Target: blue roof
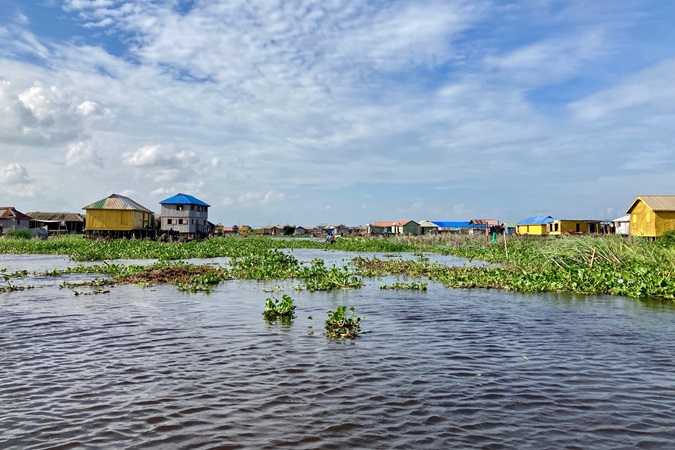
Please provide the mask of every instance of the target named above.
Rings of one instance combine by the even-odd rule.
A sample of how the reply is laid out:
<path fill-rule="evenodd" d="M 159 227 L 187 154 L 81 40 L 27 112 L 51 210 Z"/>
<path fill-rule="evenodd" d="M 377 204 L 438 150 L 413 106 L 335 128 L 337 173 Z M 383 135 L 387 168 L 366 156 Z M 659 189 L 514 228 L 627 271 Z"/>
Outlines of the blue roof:
<path fill-rule="evenodd" d="M 458 228 L 456 227 L 465 228 L 476 228 L 475 224 L 471 224 L 468 222 L 449 222 L 433 221 L 434 224 L 442 228 Z M 481 225 L 477 227 L 483 227 L 482 225 Z"/>
<path fill-rule="evenodd" d="M 166 199 L 160 202 L 160 204 L 191 204 L 203 206 L 210 207 L 210 205 L 190 195 L 186 194 L 179 193 L 174 196 Z"/>
<path fill-rule="evenodd" d="M 551 216 L 533 216 L 525 219 L 517 223 L 517 225 L 544 225 L 553 222 L 555 219 Z"/>

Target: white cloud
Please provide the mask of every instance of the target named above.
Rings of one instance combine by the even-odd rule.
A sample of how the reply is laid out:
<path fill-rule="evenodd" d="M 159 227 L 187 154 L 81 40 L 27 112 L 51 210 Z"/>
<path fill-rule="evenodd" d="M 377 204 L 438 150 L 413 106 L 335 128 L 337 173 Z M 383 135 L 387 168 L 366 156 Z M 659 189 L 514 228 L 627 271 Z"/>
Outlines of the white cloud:
<path fill-rule="evenodd" d="M 66 166 L 77 166 L 99 165 L 103 162 L 93 147 L 92 149 L 91 143 L 79 142 L 69 143 L 65 158 Z"/>
<path fill-rule="evenodd" d="M 27 169 L 21 165 L 16 163 L 9 163 L 8 165 L 0 167 L 0 184 L 9 185 L 22 185 L 34 183 L 34 180 L 29 177 Z"/>
<path fill-rule="evenodd" d="M 617 85 L 601 92 L 596 93 L 576 102 L 570 104 L 570 110 L 579 118 L 585 120 L 596 120 L 617 114 L 625 114 L 627 121 L 634 122 L 637 114 L 639 120 L 645 120 L 645 114 L 652 116 L 667 114 L 675 114 L 675 85 L 672 80 L 675 72 L 675 59 L 669 59 L 660 63 L 627 77 Z"/>
<path fill-rule="evenodd" d="M 260 192 L 247 192 L 239 196 L 238 199 L 239 203 L 244 204 L 251 204 L 266 205 L 279 202 L 285 198 L 285 194 L 277 192 L 271 190 L 264 193 Z"/>

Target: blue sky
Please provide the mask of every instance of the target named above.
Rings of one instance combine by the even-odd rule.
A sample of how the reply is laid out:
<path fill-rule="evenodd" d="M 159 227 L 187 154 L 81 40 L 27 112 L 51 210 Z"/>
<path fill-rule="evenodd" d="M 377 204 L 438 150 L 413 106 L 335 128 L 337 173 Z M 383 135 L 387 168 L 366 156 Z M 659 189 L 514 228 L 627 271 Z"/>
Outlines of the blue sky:
<path fill-rule="evenodd" d="M 482 217 L 514 222 L 531 215 L 548 214 L 558 218 L 611 219 L 621 215 L 638 194 L 675 194 L 675 28 L 675 2 L 653 1 L 456 0 L 432 1 L 298 0 L 294 1 L 0 0 L 0 203 L 25 211 L 81 211 L 81 207 L 112 193 L 124 194 L 159 213 L 159 201 L 183 191 L 211 204 L 210 219 L 227 224 L 364 224 L 377 220 L 466 220 Z"/>

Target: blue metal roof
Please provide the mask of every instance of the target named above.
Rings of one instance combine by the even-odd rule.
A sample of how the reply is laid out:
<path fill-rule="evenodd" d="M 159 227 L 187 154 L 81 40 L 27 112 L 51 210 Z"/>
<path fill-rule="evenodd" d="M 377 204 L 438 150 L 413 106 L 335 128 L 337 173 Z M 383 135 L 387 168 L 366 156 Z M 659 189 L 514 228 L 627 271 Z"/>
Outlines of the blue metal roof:
<path fill-rule="evenodd" d="M 191 204 L 203 206 L 210 207 L 210 205 L 188 194 L 179 193 L 174 196 L 166 199 L 160 202 L 160 204 Z"/>
<path fill-rule="evenodd" d="M 484 228 L 485 226 L 481 224 L 471 224 L 468 222 L 459 222 L 453 221 L 449 222 L 433 221 L 431 222 L 442 228 Z"/>
<path fill-rule="evenodd" d="M 555 219 L 551 216 L 533 216 L 525 219 L 517 223 L 517 225 L 544 225 L 553 222 Z"/>

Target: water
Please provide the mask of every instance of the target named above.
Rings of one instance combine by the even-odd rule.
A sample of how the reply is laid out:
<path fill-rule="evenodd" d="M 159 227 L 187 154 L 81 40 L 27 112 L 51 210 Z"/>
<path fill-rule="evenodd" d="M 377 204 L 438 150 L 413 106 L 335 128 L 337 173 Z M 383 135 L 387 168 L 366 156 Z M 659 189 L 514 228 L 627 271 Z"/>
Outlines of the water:
<path fill-rule="evenodd" d="M 0 295 L 0 449 L 79 448 L 221 448 L 244 449 L 287 448 L 370 448 L 667 449 L 675 444 L 675 376 L 672 368 L 675 355 L 675 307 L 668 304 L 601 296 L 529 295 L 489 290 L 450 290 L 432 283 L 427 292 L 379 291 L 380 280 L 367 280 L 364 289 L 326 293 L 294 292 L 283 282 L 298 306 L 298 316 L 290 327 L 265 324 L 261 314 L 266 294 L 262 289 L 277 285 L 235 280 L 222 284 L 209 295 L 180 293 L 172 286 L 117 286 L 108 294 L 73 296 L 73 289 L 59 289 L 60 279 L 32 277 L 35 289 Z M 325 311 L 342 304 L 355 307 L 369 333 L 349 342 L 328 342 L 321 332 Z M 3 257 L 3 266 L 36 270 L 31 264 L 49 269 L 70 264 L 55 257 Z"/>

